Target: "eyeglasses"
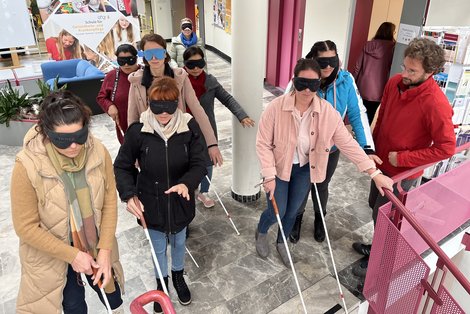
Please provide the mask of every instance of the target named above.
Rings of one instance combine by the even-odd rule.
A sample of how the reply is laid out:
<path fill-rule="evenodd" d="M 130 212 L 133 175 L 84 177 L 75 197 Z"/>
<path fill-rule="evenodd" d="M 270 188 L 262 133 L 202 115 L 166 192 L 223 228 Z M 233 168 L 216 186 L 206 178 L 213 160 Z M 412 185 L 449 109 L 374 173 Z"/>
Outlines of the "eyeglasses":
<path fill-rule="evenodd" d="M 151 49 L 142 51 L 142 50 L 138 52 L 138 56 L 141 57 L 143 57 L 148 61 L 152 60 L 154 58 L 158 60 L 162 60 L 165 59 L 166 55 L 166 50 L 162 48 L 154 48 L 156 49 Z"/>
<path fill-rule="evenodd" d="M 401 69 L 403 73 L 405 70 L 407 74 L 411 76 L 415 75 L 417 72 L 417 71 L 409 69 L 406 68 L 404 64 L 401 64 Z"/>

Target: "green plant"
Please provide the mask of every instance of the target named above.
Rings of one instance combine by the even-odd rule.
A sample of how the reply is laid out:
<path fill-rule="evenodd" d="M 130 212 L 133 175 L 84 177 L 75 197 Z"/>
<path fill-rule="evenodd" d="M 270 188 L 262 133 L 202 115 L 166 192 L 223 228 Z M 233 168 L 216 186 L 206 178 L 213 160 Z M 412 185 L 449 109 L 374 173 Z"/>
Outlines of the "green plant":
<path fill-rule="evenodd" d="M 51 92 L 53 92 L 61 90 L 65 90 L 67 86 L 67 84 L 62 85 L 59 89 L 58 85 L 59 77 L 57 75 L 53 82 L 52 88 L 45 82 L 39 79 L 36 82 L 38 86 L 40 91 L 39 93 L 32 96 L 32 98 L 36 99 L 37 103 L 41 103 L 44 98 L 48 96 Z"/>
<path fill-rule="evenodd" d="M 30 100 L 27 93 L 21 95 L 17 89 L 13 89 L 11 85 L 10 81 L 7 80 L 7 86 L 0 91 L 0 124 L 5 124 L 8 128 L 10 120 L 13 120 L 19 117 L 21 109 L 25 108 L 30 106 Z"/>

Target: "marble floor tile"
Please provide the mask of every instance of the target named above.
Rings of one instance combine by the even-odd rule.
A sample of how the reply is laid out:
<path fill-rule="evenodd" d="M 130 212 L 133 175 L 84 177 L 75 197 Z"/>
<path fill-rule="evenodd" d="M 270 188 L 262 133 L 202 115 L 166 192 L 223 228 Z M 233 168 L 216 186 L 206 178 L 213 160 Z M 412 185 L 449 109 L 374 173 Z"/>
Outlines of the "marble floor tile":
<path fill-rule="evenodd" d="M 266 280 L 273 275 L 278 273 L 284 269 L 284 265 L 278 264 L 269 259 L 262 259 L 257 256 L 256 252 L 242 257 L 227 265 L 215 271 L 208 275 L 215 285 L 219 290 L 226 300 L 228 300 L 246 291 L 260 283 Z"/>
<path fill-rule="evenodd" d="M 255 286 L 249 290 L 233 298 L 227 302 L 227 306 L 231 313 L 266 313 L 277 307 L 281 304 L 298 295 L 298 292 L 293 275 L 290 269 L 284 269 L 284 270 Z M 312 285 L 307 279 L 300 274 L 297 274 L 301 290 L 303 290 Z"/>
<path fill-rule="evenodd" d="M 341 305 L 343 307 L 342 301 L 339 296 L 339 292 L 336 280 L 332 276 L 328 276 L 304 291 L 303 296 L 308 313 L 324 313 L 337 304 Z M 271 314 L 298 313 L 303 313 L 303 310 L 300 298 L 296 296 L 269 313 Z M 342 286 L 345 301 L 348 309 L 354 309 L 359 305 L 359 301 Z M 345 313 L 344 308 L 336 313 Z"/>

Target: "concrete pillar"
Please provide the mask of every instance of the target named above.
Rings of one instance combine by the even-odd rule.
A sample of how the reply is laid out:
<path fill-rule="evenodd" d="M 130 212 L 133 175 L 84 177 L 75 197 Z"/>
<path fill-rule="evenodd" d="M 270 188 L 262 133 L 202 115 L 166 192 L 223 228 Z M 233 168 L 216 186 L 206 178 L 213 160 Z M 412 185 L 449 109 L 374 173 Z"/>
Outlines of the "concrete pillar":
<path fill-rule="evenodd" d="M 428 0 L 405 0 L 403 4 L 401 19 L 400 20 L 400 24 L 405 24 L 417 26 L 422 27 L 424 19 L 426 13 L 426 9 Z M 401 65 L 403 62 L 404 57 L 403 57 L 407 44 L 397 42 L 395 46 L 394 55 L 391 68 L 390 75 L 391 76 L 401 72 Z M 399 31 L 399 25 L 397 25 L 397 35 Z M 416 34 L 418 38 L 420 34 Z"/>
<path fill-rule="evenodd" d="M 249 202 L 257 200 L 261 194 L 260 187 L 254 187 L 260 180 L 259 164 L 256 153 L 255 146 L 257 128 L 263 105 L 262 99 L 264 90 L 263 83 L 265 72 L 267 35 L 267 23 L 268 1 L 264 0 L 248 1 L 232 1 L 232 89 L 233 95 L 243 107 L 249 116 L 257 122 L 255 128 L 244 129 L 234 116 L 232 123 L 232 146 L 233 152 L 232 175 L 232 197 L 236 200 L 242 202 Z"/>

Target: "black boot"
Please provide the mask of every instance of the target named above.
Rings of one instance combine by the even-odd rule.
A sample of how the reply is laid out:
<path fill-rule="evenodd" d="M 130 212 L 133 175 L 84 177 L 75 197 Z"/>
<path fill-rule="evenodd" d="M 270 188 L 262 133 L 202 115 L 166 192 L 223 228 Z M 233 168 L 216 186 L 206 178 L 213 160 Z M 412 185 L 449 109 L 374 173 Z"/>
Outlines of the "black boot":
<path fill-rule="evenodd" d="M 314 239 L 318 242 L 323 242 L 325 239 L 325 232 L 322 220 L 321 215 L 320 213 L 315 213 L 314 230 Z"/>
<path fill-rule="evenodd" d="M 291 232 L 289 236 L 289 239 L 291 243 L 296 243 L 299 241 L 300 237 L 300 233 L 303 215 L 304 214 L 300 214 L 298 215 L 297 215 L 295 223 Z"/>
<path fill-rule="evenodd" d="M 180 304 L 185 305 L 189 305 L 191 302 L 191 294 L 189 289 L 184 279 L 183 274 L 184 270 L 179 270 L 181 271 L 172 271 L 172 277 L 173 285 L 177 293 Z"/>
<path fill-rule="evenodd" d="M 163 311 L 159 303 L 155 302 L 154 303 L 154 313 L 163 313 Z M 164 291 L 163 287 L 159 278 L 157 278 L 157 290 L 162 291 Z M 169 289 L 168 284 L 168 276 L 167 276 L 163 278 L 167 289 Z"/>

